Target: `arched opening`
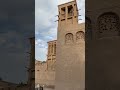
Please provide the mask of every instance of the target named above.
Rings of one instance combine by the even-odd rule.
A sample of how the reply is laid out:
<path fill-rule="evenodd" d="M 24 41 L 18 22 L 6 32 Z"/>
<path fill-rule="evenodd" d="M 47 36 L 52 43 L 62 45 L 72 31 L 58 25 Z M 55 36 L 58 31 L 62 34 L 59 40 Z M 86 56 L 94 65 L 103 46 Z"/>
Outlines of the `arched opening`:
<path fill-rule="evenodd" d="M 71 33 L 67 33 L 65 36 L 65 43 L 72 43 L 73 41 L 73 34 Z"/>

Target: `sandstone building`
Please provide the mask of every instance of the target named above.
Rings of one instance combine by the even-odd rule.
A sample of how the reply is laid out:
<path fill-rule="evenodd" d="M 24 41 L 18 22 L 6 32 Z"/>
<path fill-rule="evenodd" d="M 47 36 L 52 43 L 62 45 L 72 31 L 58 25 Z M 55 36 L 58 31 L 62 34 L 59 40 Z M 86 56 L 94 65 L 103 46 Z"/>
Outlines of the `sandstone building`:
<path fill-rule="evenodd" d="M 79 15 L 76 1 L 72 1 L 67 3 L 59 5 L 58 8 L 58 13 L 59 13 L 58 17 L 58 21 L 57 40 L 51 41 L 48 42 L 48 49 L 47 60 L 46 62 L 36 61 L 35 66 L 35 81 L 37 85 L 44 87 L 44 90 L 84 90 L 85 88 L 84 84 L 85 82 L 85 78 L 84 80 L 85 74 L 84 75 L 85 71 L 85 28 L 84 24 L 78 24 L 78 17 Z"/>
<path fill-rule="evenodd" d="M 59 5 L 58 8 L 59 15 L 58 16 L 58 32 L 57 36 L 56 53 L 56 57 L 55 78 L 55 90 L 85 90 L 85 61 L 86 63 L 86 89 L 89 90 L 118 90 L 120 89 L 119 85 L 120 81 L 120 74 L 119 70 L 120 66 L 120 54 L 119 56 L 120 50 L 120 8 L 119 10 L 120 3 L 118 3 L 113 0 L 106 0 L 108 1 L 102 0 L 99 1 L 95 0 L 88 0 L 86 4 L 86 10 L 87 8 L 86 15 L 86 24 L 78 24 L 78 11 L 76 1 L 72 1 L 64 4 Z M 84 39 L 84 35 L 85 37 L 86 35 L 85 40 Z M 85 52 L 85 47 L 86 49 L 86 53 Z M 85 27 L 86 25 L 86 29 L 85 31 Z M 86 44 L 85 42 L 86 39 Z"/>
<path fill-rule="evenodd" d="M 48 48 L 47 61 L 47 70 L 53 70 L 54 72 L 55 68 L 56 56 L 56 46 L 57 40 L 53 40 L 55 41 L 49 41 L 48 44 Z"/>
<path fill-rule="evenodd" d="M 56 57 L 56 45 L 57 41 L 55 40 L 51 41 L 48 42 L 48 47 L 47 60 L 43 62 L 39 61 L 36 60 L 35 63 L 35 79 L 36 87 L 41 87 L 39 86 L 44 87 L 44 89 L 48 89 L 53 90 L 55 87 L 55 71 Z"/>
<path fill-rule="evenodd" d="M 85 88 L 85 28 L 84 24 L 78 24 L 78 17 L 79 15 L 76 1 L 73 1 L 66 3 L 58 6 L 59 16 L 58 26 L 57 41 L 56 65 L 56 73 L 55 86 L 55 90 L 84 90 Z"/>

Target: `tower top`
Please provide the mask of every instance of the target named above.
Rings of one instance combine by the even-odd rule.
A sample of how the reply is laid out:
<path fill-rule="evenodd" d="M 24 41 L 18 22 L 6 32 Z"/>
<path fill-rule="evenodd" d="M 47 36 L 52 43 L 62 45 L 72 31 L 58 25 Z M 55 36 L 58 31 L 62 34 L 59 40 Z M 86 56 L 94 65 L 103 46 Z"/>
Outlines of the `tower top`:
<path fill-rule="evenodd" d="M 58 5 L 58 7 L 59 11 L 58 9 L 59 17 L 59 23 L 65 22 L 63 23 L 66 24 L 67 23 L 72 24 L 76 22 L 78 23 L 78 11 L 77 4 L 76 0 L 73 0 L 75 1 L 71 1 L 63 4 Z"/>

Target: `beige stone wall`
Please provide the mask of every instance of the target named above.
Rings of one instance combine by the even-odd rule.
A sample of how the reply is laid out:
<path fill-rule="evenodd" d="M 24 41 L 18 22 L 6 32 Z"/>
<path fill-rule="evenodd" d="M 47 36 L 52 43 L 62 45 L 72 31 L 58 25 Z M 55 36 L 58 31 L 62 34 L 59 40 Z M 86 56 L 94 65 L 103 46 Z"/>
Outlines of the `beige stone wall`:
<path fill-rule="evenodd" d="M 45 74 L 46 70 L 47 70 L 47 66 L 46 62 L 44 63 L 43 63 L 39 61 L 35 61 L 35 83 L 45 84 L 45 76 L 44 78 Z"/>
<path fill-rule="evenodd" d="M 84 41 L 85 33 L 85 24 L 78 24 L 78 14 L 77 5 L 75 1 L 58 6 L 58 8 L 60 13 L 59 14 L 58 30 L 57 39 L 57 46 L 56 63 L 56 75 L 55 90 L 84 90 L 85 88 L 85 39 Z M 69 11 L 68 7 L 71 6 L 72 4 L 73 10 L 74 8 L 73 14 L 70 19 L 68 10 Z M 65 19 L 62 19 L 62 8 L 65 8 Z"/>
<path fill-rule="evenodd" d="M 47 61 L 46 62 L 36 61 L 35 64 L 35 83 L 40 84 L 42 86 L 43 85 L 47 85 L 47 86 L 51 85 L 55 85 L 55 69 L 56 55 L 56 40 L 52 41 L 49 41 L 48 44 L 48 48 Z"/>
<path fill-rule="evenodd" d="M 35 68 L 35 82 L 36 84 L 40 84 L 41 86 L 44 85 L 50 86 L 48 85 L 54 85 L 55 83 L 54 84 L 55 78 L 55 71 L 51 71 L 47 70 L 47 63 L 45 62 L 36 61 Z"/>
<path fill-rule="evenodd" d="M 51 86 L 51 85 L 54 86 L 55 84 L 55 71 L 56 57 L 56 42 L 58 41 L 54 40 L 53 41 L 49 41 L 48 44 L 48 49 L 47 60 L 44 62 L 39 61 L 35 61 L 35 82 L 36 84 L 40 84 L 42 87 L 42 85 Z"/>

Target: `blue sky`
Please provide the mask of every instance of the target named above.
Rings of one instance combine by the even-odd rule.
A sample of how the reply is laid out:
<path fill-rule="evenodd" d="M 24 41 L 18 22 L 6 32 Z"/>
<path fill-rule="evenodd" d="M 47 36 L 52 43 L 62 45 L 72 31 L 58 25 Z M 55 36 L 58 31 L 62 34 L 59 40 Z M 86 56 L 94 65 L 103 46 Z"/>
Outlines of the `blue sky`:
<path fill-rule="evenodd" d="M 58 14 L 57 10 L 58 12 L 57 6 L 60 4 L 65 3 L 70 1 L 74 1 L 72 0 L 35 0 L 35 57 L 37 60 L 44 61 L 46 60 L 47 50 L 48 46 L 47 48 L 47 43 L 48 41 L 57 39 L 57 24 L 59 23 L 55 22 L 57 19 L 58 18 L 54 16 L 58 15 Z M 82 9 L 80 10 L 79 10 L 79 14 L 82 15 L 78 18 L 83 19 L 78 22 L 80 23 L 84 22 L 85 10 L 85 0 L 77 0 L 78 8 L 79 9 Z"/>

